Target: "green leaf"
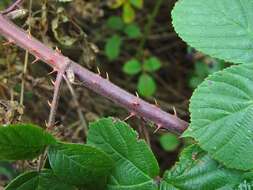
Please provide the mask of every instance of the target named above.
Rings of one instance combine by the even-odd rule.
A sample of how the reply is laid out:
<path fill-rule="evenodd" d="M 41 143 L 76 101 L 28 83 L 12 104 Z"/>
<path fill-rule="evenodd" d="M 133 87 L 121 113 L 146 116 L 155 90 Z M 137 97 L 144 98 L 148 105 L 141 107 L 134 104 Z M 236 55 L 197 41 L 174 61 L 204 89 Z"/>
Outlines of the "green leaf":
<path fill-rule="evenodd" d="M 58 144 L 58 145 L 50 147 L 48 153 L 49 161 L 52 168 L 56 176 L 57 176 L 64 181 L 70 184 L 80 186 L 84 186 L 90 190 L 103 189 L 106 184 L 107 178 L 110 174 L 113 167 L 113 160 L 106 154 L 100 150 L 96 149 L 96 148 L 85 145 L 79 144 Z"/>
<path fill-rule="evenodd" d="M 15 179 L 7 186 L 5 190 L 52 190 L 77 190 L 76 188 L 70 185 L 66 184 L 62 181 L 61 181 L 55 176 L 51 170 L 42 170 L 41 172 L 37 172 L 35 171 L 22 174 Z"/>
<path fill-rule="evenodd" d="M 195 74 L 200 77 L 202 78 L 206 78 L 208 76 L 209 72 L 209 68 L 207 64 L 203 62 L 199 61 L 194 64 L 195 70 Z"/>
<path fill-rule="evenodd" d="M 130 38 L 137 38 L 141 37 L 141 31 L 139 27 L 136 23 L 130 23 L 132 24 L 128 24 L 125 28 L 124 31 L 126 35 Z"/>
<path fill-rule="evenodd" d="M 204 78 L 197 76 L 191 76 L 191 78 L 189 80 L 189 86 L 193 89 L 194 89 L 200 85 L 203 81 L 205 78 Z"/>
<path fill-rule="evenodd" d="M 161 67 L 161 63 L 159 59 L 155 57 L 152 57 L 144 61 L 144 65 L 143 66 L 146 71 L 150 71 L 151 72 L 159 70 Z"/>
<path fill-rule="evenodd" d="M 141 63 L 136 59 L 130 59 L 132 60 L 127 61 L 124 66 L 123 69 L 123 70 L 126 74 L 133 75 L 134 75 L 140 72 L 142 68 L 141 67 Z"/>
<path fill-rule="evenodd" d="M 156 84 L 154 80 L 150 75 L 146 74 L 142 74 L 139 78 L 138 83 L 138 92 L 143 96 L 147 97 L 151 96 L 155 93 L 156 89 Z"/>
<path fill-rule="evenodd" d="M 125 0 L 115 0 L 113 1 L 112 2 L 112 3 L 110 7 L 114 9 L 116 9 L 120 7 L 124 4 Z"/>
<path fill-rule="evenodd" d="M 117 35 L 113 35 L 113 36 L 107 39 L 105 48 L 105 52 L 109 60 L 112 61 L 118 58 L 119 54 L 120 54 L 120 50 L 122 42 L 122 41 L 121 37 Z"/>
<path fill-rule="evenodd" d="M 169 151 L 174 151 L 178 146 L 180 142 L 179 141 L 178 137 L 175 135 L 171 133 L 167 133 L 163 135 L 162 135 L 159 140 L 161 145 L 162 146 L 164 150 Z"/>
<path fill-rule="evenodd" d="M 123 19 L 125 23 L 130 23 L 134 21 L 135 17 L 135 12 L 130 3 L 125 3 L 123 7 Z"/>
<path fill-rule="evenodd" d="M 124 189 L 131 190 L 156 190 L 157 186 L 155 183 L 154 179 L 159 173 L 159 169 L 158 164 L 152 152 L 147 145 L 143 140 L 137 140 L 137 133 L 132 129 L 125 123 L 115 119 L 111 118 L 101 119 L 96 122 L 91 124 L 88 135 L 88 143 L 99 148 L 112 156 L 113 160 L 117 163 L 110 178 L 108 185 L 107 190 L 120 190 Z"/>
<path fill-rule="evenodd" d="M 253 169 L 253 89 L 252 85 L 253 81 L 253 66 L 246 64 L 234 66 L 209 76 L 197 89 L 192 96 L 190 105 L 191 121 L 190 126 L 183 136 L 188 137 L 192 137 L 196 139 L 204 150 L 208 151 L 213 158 L 223 163 L 228 167 L 245 170 Z"/>
<path fill-rule="evenodd" d="M 130 0 L 130 3 L 135 7 L 139 9 L 143 8 L 143 0 Z"/>
<path fill-rule="evenodd" d="M 124 22 L 123 21 L 120 17 L 116 16 L 112 16 L 107 20 L 106 24 L 108 28 L 115 30 L 123 30 L 124 26 Z"/>
<path fill-rule="evenodd" d="M 23 124 L 19 125 L 0 126 L 0 160 L 25 160 L 32 159 L 38 156 L 45 150 L 46 146 L 50 145 L 55 143 L 56 141 L 53 136 L 46 132 L 41 128 L 34 125 L 28 124 Z"/>
<path fill-rule="evenodd" d="M 181 0 L 177 2 L 175 7 L 172 12 L 173 22 L 176 31 L 183 40 L 193 47 L 205 53 L 217 58 L 223 59 L 230 62 L 239 63 L 252 63 L 253 59 L 253 34 L 253 16 L 252 12 L 253 8 L 253 1 L 247 0 L 220 0 L 216 1 L 212 0 Z"/>
<path fill-rule="evenodd" d="M 161 183 L 160 190 L 198 190 L 219 190 L 233 190 L 246 182 L 253 182 L 252 180 L 253 178 L 248 176 L 248 173 L 242 171 L 229 169 L 226 168 L 217 162 L 213 160 L 210 156 L 203 151 L 196 145 L 192 145 L 184 150 L 181 154 L 179 162 L 169 171 L 165 171 L 164 178 Z"/>

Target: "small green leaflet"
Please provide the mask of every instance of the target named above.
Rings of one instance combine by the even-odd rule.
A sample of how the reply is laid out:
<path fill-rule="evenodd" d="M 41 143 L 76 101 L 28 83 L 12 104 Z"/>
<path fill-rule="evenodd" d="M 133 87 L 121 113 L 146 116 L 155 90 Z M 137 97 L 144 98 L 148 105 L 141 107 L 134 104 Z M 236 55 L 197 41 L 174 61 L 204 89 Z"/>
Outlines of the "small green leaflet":
<path fill-rule="evenodd" d="M 54 171 L 55 175 L 65 182 L 74 185 L 79 186 L 83 186 L 90 190 L 95 190 L 104 188 L 106 184 L 107 178 L 110 174 L 114 164 L 112 159 L 108 155 L 102 151 L 96 148 L 89 146 L 81 144 L 70 144 L 62 143 L 57 145 L 49 147 L 48 153 L 49 161 L 53 171 Z"/>
<path fill-rule="evenodd" d="M 109 18 L 106 23 L 107 27 L 111 28 L 109 29 L 118 30 L 123 30 L 124 26 L 124 23 L 122 19 L 120 18 L 122 17 L 112 16 L 110 17 Z"/>
<path fill-rule="evenodd" d="M 135 7 L 139 9 L 141 9 L 143 6 L 143 0 L 130 0 L 130 3 Z"/>
<path fill-rule="evenodd" d="M 139 78 L 137 87 L 138 89 L 138 93 L 139 91 L 140 95 L 147 97 L 151 96 L 155 93 L 156 89 L 156 85 L 155 81 L 150 75 L 146 74 L 142 74 Z"/>
<path fill-rule="evenodd" d="M 249 0 L 179 0 L 174 8 L 172 12 L 173 22 L 176 31 L 183 40 L 193 47 L 211 56 L 235 63 L 253 63 L 253 16 L 252 12 L 253 8 L 253 1 Z"/>
<path fill-rule="evenodd" d="M 181 154 L 179 162 L 169 171 L 166 171 L 164 175 L 164 179 L 161 181 L 160 190 L 234 190 L 241 189 L 238 187 L 243 187 L 245 184 L 252 183 L 253 178 L 252 173 L 249 173 L 237 170 L 228 169 L 212 159 L 209 155 L 202 150 L 196 145 L 192 145 L 185 149 Z M 252 185 L 250 189 L 253 187 Z"/>
<path fill-rule="evenodd" d="M 121 37 L 115 34 L 116 35 L 114 35 L 108 39 L 107 39 L 105 48 L 105 52 L 109 60 L 112 61 L 118 58 L 118 57 L 120 53 L 122 42 L 122 41 Z"/>
<path fill-rule="evenodd" d="M 212 157 L 230 168 L 249 170 L 253 169 L 253 85 L 253 65 L 249 64 L 244 64 L 240 65 L 236 65 L 219 72 L 217 72 L 207 78 L 195 91 L 190 101 L 191 122 L 189 127 L 183 135 L 185 137 L 192 137 L 196 139 L 201 147 L 209 153 Z"/>
<path fill-rule="evenodd" d="M 123 69 L 123 70 L 126 74 L 133 75 L 137 74 L 141 71 L 142 67 L 141 69 L 141 63 L 136 59 L 132 59 L 128 61 L 124 64 Z"/>
<path fill-rule="evenodd" d="M 43 170 L 40 172 L 36 172 L 36 171 L 24 173 L 19 176 L 10 183 L 5 189 L 6 190 L 78 190 L 75 187 L 67 184 L 66 185 L 64 181 L 61 181 L 55 176 L 51 170 Z"/>
<path fill-rule="evenodd" d="M 107 190 L 120 190 L 124 189 L 131 190 L 157 190 L 157 185 L 155 179 L 159 174 L 159 169 L 158 164 L 152 152 L 144 141 L 137 139 L 137 133 L 132 129 L 125 123 L 112 118 L 105 118 L 91 124 L 88 135 L 88 144 L 92 145 L 104 151 L 110 155 L 116 163 L 115 167 L 109 181 L 107 186 Z"/>
<path fill-rule="evenodd" d="M 41 128 L 34 125 L 28 124 L 22 124 L 18 125 L 0 126 L 0 160 L 29 160 L 34 158 L 40 155 L 45 149 L 48 146 L 56 143 L 56 141 L 52 135 L 46 132 Z"/>
<path fill-rule="evenodd" d="M 132 23 L 127 25 L 126 26 L 124 30 L 124 32 L 128 37 L 133 39 L 141 37 L 141 31 L 139 27 L 136 23 Z"/>
<path fill-rule="evenodd" d="M 160 60 L 156 57 L 150 57 L 150 58 L 144 61 L 144 65 L 143 66 L 144 70 L 151 72 L 153 72 L 159 70 L 161 68 L 161 64 Z"/>
<path fill-rule="evenodd" d="M 177 136 L 171 133 L 165 133 L 167 134 L 163 134 L 159 139 L 161 145 L 164 150 L 169 151 L 173 151 L 179 146 L 180 142 Z"/>
<path fill-rule="evenodd" d="M 136 14 L 135 16 L 135 11 L 131 5 L 130 3 L 124 3 L 123 8 L 123 19 L 125 23 L 130 23 L 134 21 Z"/>

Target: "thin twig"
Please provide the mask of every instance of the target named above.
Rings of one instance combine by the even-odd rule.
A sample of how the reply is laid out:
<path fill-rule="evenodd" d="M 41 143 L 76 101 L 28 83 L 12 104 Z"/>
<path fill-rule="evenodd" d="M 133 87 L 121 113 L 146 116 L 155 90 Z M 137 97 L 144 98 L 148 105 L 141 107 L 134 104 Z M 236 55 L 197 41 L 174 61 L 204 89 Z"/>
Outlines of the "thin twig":
<path fill-rule="evenodd" d="M 147 123 L 142 117 L 141 119 L 141 123 L 139 127 L 142 135 L 143 135 L 143 137 L 148 145 L 151 146 L 149 134 L 149 132 L 147 127 L 144 127 L 148 124 Z"/>
<path fill-rule="evenodd" d="M 143 54 L 143 52 L 145 45 L 150 33 L 151 29 L 156 17 L 163 2 L 163 0 L 158 0 L 153 2 L 155 2 L 154 10 L 153 8 L 153 10 L 151 14 L 152 15 L 149 15 L 148 19 L 148 23 L 146 24 L 144 29 L 144 33 L 139 46 L 136 57 L 141 58 L 142 58 Z"/>
<path fill-rule="evenodd" d="M 129 93 L 107 80 L 96 74 L 91 72 L 59 53 L 47 47 L 43 44 L 34 38 L 29 35 L 20 28 L 16 26 L 12 23 L 6 18 L 0 14 L 0 34 L 6 38 L 14 41 L 14 43 L 27 50 L 36 57 L 40 59 L 52 67 L 56 71 L 61 71 L 65 69 L 67 65 L 72 69 L 74 73 L 83 83 L 86 87 L 95 92 L 111 100 L 117 104 L 127 109 L 131 113 L 135 113 L 139 116 L 145 118 L 145 120 L 151 121 L 165 129 L 176 134 L 180 134 L 188 127 L 188 123 L 171 114 L 165 112 L 158 107 L 147 102 Z"/>
<path fill-rule="evenodd" d="M 47 125 L 47 128 L 50 129 L 55 125 L 55 118 L 57 110 L 59 97 L 60 88 L 64 73 L 64 72 L 59 71 L 61 72 L 59 72 L 57 73 L 56 82 L 55 80 L 54 87 L 54 91 L 52 103 L 50 103 L 50 113 Z"/>
<path fill-rule="evenodd" d="M 42 155 L 39 156 L 39 158 L 37 167 L 37 171 L 40 172 L 43 167 L 44 167 L 45 161 L 47 158 L 47 147 L 42 154 Z"/>
<path fill-rule="evenodd" d="M 74 103 L 77 110 L 77 111 L 81 124 L 82 125 L 84 130 L 85 136 L 87 136 L 88 128 L 87 124 L 84 117 L 81 109 L 80 108 L 77 96 L 70 82 L 67 77 L 64 77 L 65 80 L 72 96 L 73 98 Z"/>
<path fill-rule="evenodd" d="M 46 127 L 48 128 L 46 129 L 50 131 L 55 124 L 55 118 L 57 110 L 59 97 L 60 92 L 60 88 L 61 84 L 65 71 L 61 71 L 57 73 L 56 81 L 54 83 L 54 91 L 52 103 L 50 103 L 50 112 L 48 122 Z M 39 159 L 39 163 L 37 167 L 38 172 L 39 171 L 44 167 L 45 161 L 47 157 L 47 151 L 45 150 L 42 155 L 40 155 Z"/>
<path fill-rule="evenodd" d="M 23 71 L 22 78 L 21 86 L 20 101 L 20 105 L 22 105 L 23 107 L 24 99 L 25 83 L 25 76 L 27 72 L 28 61 L 29 57 L 29 51 L 27 50 L 26 49 L 25 56 Z M 33 0 L 30 0 L 29 3 L 29 14 L 28 19 L 30 20 L 32 16 L 32 8 Z M 28 28 L 28 33 L 31 34 L 31 26 L 29 23 Z"/>

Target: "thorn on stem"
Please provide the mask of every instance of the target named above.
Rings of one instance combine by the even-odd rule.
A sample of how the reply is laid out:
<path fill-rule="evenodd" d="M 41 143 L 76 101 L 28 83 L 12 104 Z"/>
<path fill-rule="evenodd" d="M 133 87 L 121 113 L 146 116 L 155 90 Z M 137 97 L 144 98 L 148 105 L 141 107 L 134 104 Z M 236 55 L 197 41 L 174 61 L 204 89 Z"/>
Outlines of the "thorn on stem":
<path fill-rule="evenodd" d="M 48 124 L 46 120 L 45 119 L 45 124 L 46 128 L 48 128 Z"/>
<path fill-rule="evenodd" d="M 160 107 L 156 99 L 154 98 L 155 105 L 158 107 Z"/>
<path fill-rule="evenodd" d="M 107 71 L 106 74 L 106 78 L 109 82 L 110 78 L 109 80 L 109 75 Z"/>
<path fill-rule="evenodd" d="M 157 124 L 157 127 L 153 133 L 155 134 L 156 133 L 162 128 L 162 125 L 161 124 Z"/>
<path fill-rule="evenodd" d="M 53 85 L 54 87 L 55 85 L 55 83 L 51 78 L 50 81 Z"/>
<path fill-rule="evenodd" d="M 60 54 L 61 54 L 61 50 L 56 46 L 55 51 Z"/>
<path fill-rule="evenodd" d="M 3 43 L 2 45 L 5 46 L 11 45 L 15 42 L 13 40 L 9 39 L 9 40 Z"/>
<path fill-rule="evenodd" d="M 51 109 L 52 105 L 50 101 L 47 101 L 48 104 Z"/>
<path fill-rule="evenodd" d="M 33 64 L 39 61 L 40 60 L 36 55 L 35 60 L 30 64 Z"/>
<path fill-rule="evenodd" d="M 125 118 L 124 121 L 126 121 L 135 116 L 136 116 L 136 114 L 132 112 L 133 113 L 129 113 L 131 114 Z"/>
<path fill-rule="evenodd" d="M 101 71 L 100 71 L 99 67 L 96 68 L 97 70 L 98 75 L 101 75 Z"/>
<path fill-rule="evenodd" d="M 137 98 L 139 98 L 139 95 L 137 91 L 135 93 Z"/>
<path fill-rule="evenodd" d="M 174 117 L 175 115 L 177 118 L 177 112 L 175 107 L 173 106 Z"/>
<path fill-rule="evenodd" d="M 56 72 L 57 72 L 57 71 L 54 67 L 52 71 L 47 74 L 50 75 Z"/>
<path fill-rule="evenodd" d="M 28 38 L 31 39 L 32 37 L 31 32 L 28 28 L 27 32 L 28 34 Z"/>

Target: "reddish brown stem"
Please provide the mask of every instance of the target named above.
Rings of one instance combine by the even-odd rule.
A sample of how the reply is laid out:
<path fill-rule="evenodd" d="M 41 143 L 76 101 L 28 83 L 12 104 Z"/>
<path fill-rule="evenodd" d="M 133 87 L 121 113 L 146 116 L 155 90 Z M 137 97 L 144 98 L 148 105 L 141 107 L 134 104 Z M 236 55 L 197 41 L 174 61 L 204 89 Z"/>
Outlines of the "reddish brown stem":
<path fill-rule="evenodd" d="M 52 103 L 50 103 L 50 112 L 49 119 L 47 125 L 48 129 L 51 129 L 55 124 L 55 118 L 57 110 L 59 97 L 60 92 L 60 88 L 64 73 L 59 71 L 57 74 L 56 81 L 54 83 L 54 91 Z"/>
<path fill-rule="evenodd" d="M 146 102 L 139 98 L 129 93 L 96 74 L 93 73 L 82 67 L 68 58 L 63 56 L 62 54 L 47 47 L 43 44 L 25 32 L 21 29 L 10 22 L 7 18 L 0 14 L 0 34 L 6 38 L 13 41 L 18 45 L 23 48 L 27 50 L 36 57 L 42 60 L 52 67 L 55 70 L 60 71 L 64 71 L 67 65 L 72 71 L 76 74 L 86 87 L 99 94 L 103 96 L 108 98 L 117 104 L 127 109 L 130 113 L 135 113 L 141 117 L 145 118 L 147 120 L 151 121 L 165 129 L 166 129 L 173 133 L 180 134 L 188 127 L 188 123 L 171 114 L 165 112 L 156 106 Z"/>

